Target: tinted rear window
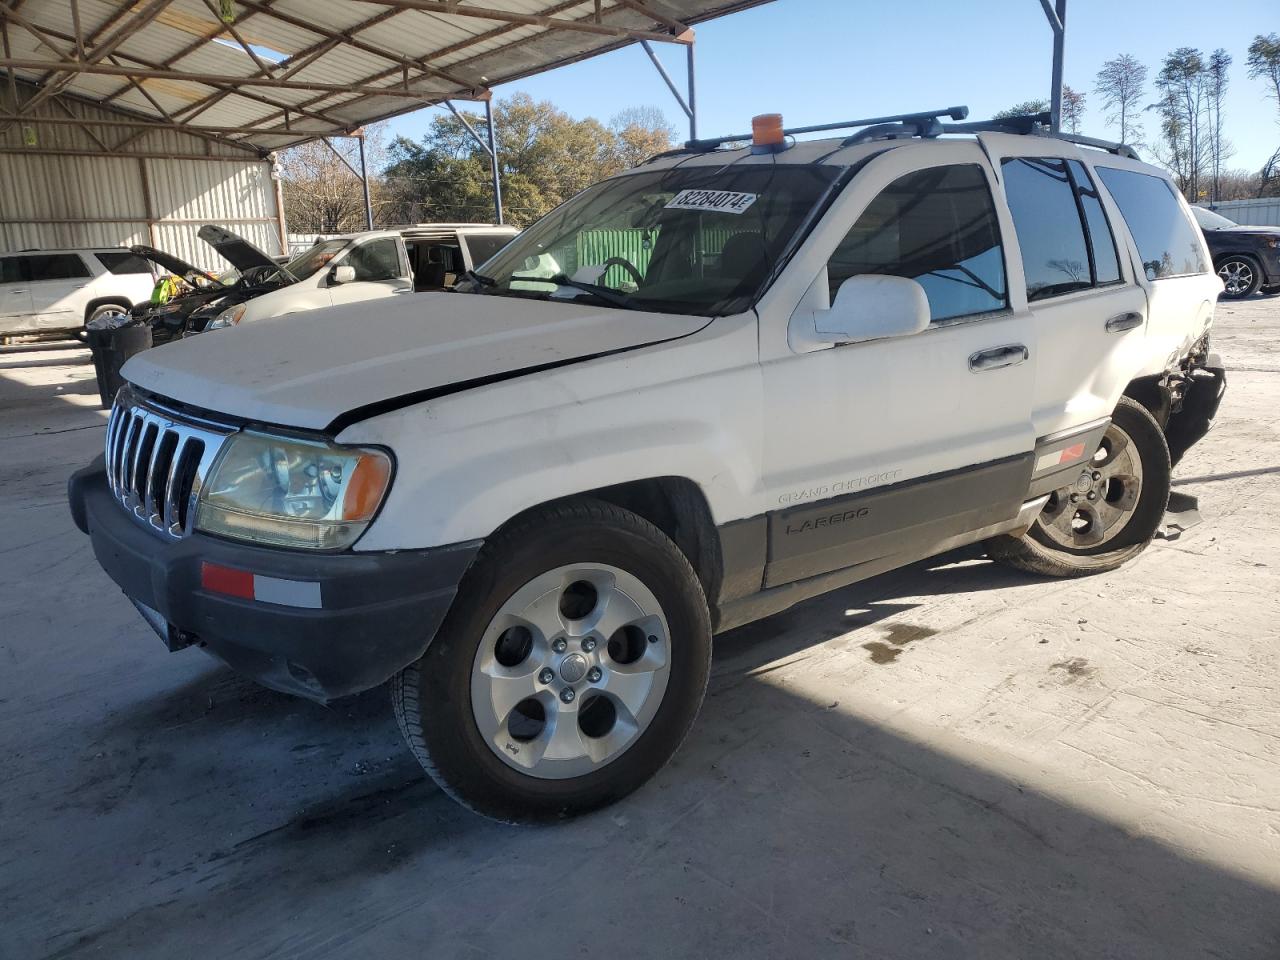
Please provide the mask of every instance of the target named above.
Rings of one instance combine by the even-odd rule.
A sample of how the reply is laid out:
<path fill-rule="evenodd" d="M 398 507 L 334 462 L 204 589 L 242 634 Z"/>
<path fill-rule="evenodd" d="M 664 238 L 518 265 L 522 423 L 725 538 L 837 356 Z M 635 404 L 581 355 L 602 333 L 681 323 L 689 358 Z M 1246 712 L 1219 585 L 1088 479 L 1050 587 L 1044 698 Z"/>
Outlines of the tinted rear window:
<path fill-rule="evenodd" d="M 1118 281 L 1120 276 L 1117 250 L 1107 217 L 1101 205 L 1097 191 L 1087 171 L 1081 163 L 1072 159 L 1069 163 L 1088 230 L 1095 265 L 1096 283 L 1100 285 Z"/>
<path fill-rule="evenodd" d="M 151 268 L 149 262 L 144 258 L 128 251 L 112 252 L 95 253 L 96 258 L 113 274 L 121 275 L 126 274 L 151 274 Z"/>
<path fill-rule="evenodd" d="M 7 283 L 15 283 L 22 281 L 21 259 L 14 257 L 0 258 L 0 282 Z"/>
<path fill-rule="evenodd" d="M 35 255 L 24 258 L 28 278 L 31 282 L 83 278 L 91 275 L 86 265 L 77 254 L 61 254 Z"/>
<path fill-rule="evenodd" d="M 1090 260 L 1081 217 L 1065 161 L 1057 158 L 1015 158 L 1003 160 L 1005 191 L 1022 255 L 1028 300 L 1035 301 L 1091 286 Z"/>
<path fill-rule="evenodd" d="M 462 238 L 470 253 L 473 264 L 477 267 L 497 253 L 501 248 L 511 241 L 512 236 L 508 234 L 498 235 L 467 235 Z"/>
<path fill-rule="evenodd" d="M 1120 169 L 1100 166 L 1095 168 L 1120 210 L 1137 244 L 1147 277 L 1151 280 L 1204 272 L 1206 268 L 1201 249 L 1201 238 L 1180 208 L 1171 185 L 1162 178 Z"/>

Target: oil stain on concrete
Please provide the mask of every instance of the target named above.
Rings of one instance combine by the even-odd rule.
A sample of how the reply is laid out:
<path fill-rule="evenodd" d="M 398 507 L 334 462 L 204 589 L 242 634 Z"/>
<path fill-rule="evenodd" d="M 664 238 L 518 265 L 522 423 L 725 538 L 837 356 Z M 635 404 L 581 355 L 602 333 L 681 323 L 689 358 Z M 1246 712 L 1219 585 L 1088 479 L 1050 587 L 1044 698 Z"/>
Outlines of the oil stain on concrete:
<path fill-rule="evenodd" d="M 872 662 L 878 664 L 886 664 L 895 662 L 909 643 L 935 635 L 937 631 L 927 627 L 894 622 L 885 622 L 882 626 L 885 632 L 883 641 L 872 641 L 862 644 L 862 648 L 868 651 Z"/>

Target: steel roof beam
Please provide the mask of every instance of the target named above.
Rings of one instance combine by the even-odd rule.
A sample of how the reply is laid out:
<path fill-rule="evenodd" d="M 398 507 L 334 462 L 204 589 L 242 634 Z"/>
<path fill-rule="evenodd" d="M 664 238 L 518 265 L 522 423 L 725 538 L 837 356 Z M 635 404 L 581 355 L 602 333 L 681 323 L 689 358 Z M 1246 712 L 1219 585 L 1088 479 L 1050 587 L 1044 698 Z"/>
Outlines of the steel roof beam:
<path fill-rule="evenodd" d="M 403 10 L 412 10 L 453 17 L 472 18 L 527 26 L 531 26 L 637 40 L 645 39 L 662 42 L 690 43 L 692 38 L 649 30 L 639 30 L 596 22 L 592 19 L 567 20 L 542 14 L 522 14 L 516 12 L 470 5 L 462 6 L 454 0 L 366 0 L 370 2 Z"/>
<path fill-rule="evenodd" d="M 335 94 L 359 93 L 369 96 L 383 96 L 417 100 L 423 100 L 426 95 L 396 87 L 374 87 L 361 84 L 331 84 L 263 77 L 229 77 L 222 75 L 173 70 L 125 67 L 75 61 L 65 61 L 52 65 L 55 72 L 130 77 L 140 80 L 151 79 L 186 81 L 214 86 L 228 83 L 258 87 Z M 0 67 L 24 70 L 37 70 L 52 66 L 48 61 L 6 58 L 0 61 Z M 285 110 L 287 105 L 272 104 Z"/>

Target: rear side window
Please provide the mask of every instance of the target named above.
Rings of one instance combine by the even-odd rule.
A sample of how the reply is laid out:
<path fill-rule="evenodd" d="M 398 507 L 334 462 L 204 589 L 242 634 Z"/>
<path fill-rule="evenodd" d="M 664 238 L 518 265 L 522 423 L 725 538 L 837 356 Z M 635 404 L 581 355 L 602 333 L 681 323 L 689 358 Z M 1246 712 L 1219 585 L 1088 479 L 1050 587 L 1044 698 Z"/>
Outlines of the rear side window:
<path fill-rule="evenodd" d="M 1083 165 L 1078 161 L 1072 160 L 1068 163 L 1085 220 L 1094 264 L 1095 282 L 1100 285 L 1120 281 L 1120 274 L 1118 256 L 1113 234 L 1095 186 Z"/>
<path fill-rule="evenodd" d="M 999 229 L 992 197 L 985 175 L 979 165 L 967 164 L 929 168 L 908 174 L 891 183 L 869 204 L 827 263 L 832 300 L 843 281 L 859 274 L 879 274 L 905 277 L 919 282 L 926 290 L 933 322 L 1003 309 L 1007 306 L 1006 279 Z"/>
<path fill-rule="evenodd" d="M 134 274 L 151 274 L 150 263 L 144 258 L 128 251 L 102 252 L 94 254 L 98 261 L 112 273 L 117 275 Z"/>
<path fill-rule="evenodd" d="M 477 267 L 495 254 L 513 238 L 508 234 L 475 234 L 462 236 L 462 238 L 471 256 L 472 263 Z"/>
<path fill-rule="evenodd" d="M 1022 253 L 1028 300 L 1032 302 L 1082 289 L 1115 282 L 1120 279 L 1115 243 L 1093 184 L 1082 163 L 1055 158 L 1007 158 L 1002 164 L 1005 191 Z"/>
<path fill-rule="evenodd" d="M 1022 255 L 1028 300 L 1033 302 L 1092 286 L 1089 254 L 1080 212 L 1065 161 L 1057 158 L 1008 158 L 1002 164 L 1004 187 Z"/>
<path fill-rule="evenodd" d="M 0 258 L 0 282 L 5 283 L 16 283 L 22 281 L 22 262 L 21 258 L 13 257 Z"/>
<path fill-rule="evenodd" d="M 25 258 L 29 281 L 33 282 L 84 278 L 92 276 L 86 265 L 78 255 L 67 253 L 29 256 Z"/>
<path fill-rule="evenodd" d="M 1115 200 L 1136 242 L 1147 278 L 1151 280 L 1200 273 L 1206 270 L 1199 236 L 1180 208 L 1171 185 L 1162 178 L 1126 170 L 1100 166 L 1094 168 Z"/>

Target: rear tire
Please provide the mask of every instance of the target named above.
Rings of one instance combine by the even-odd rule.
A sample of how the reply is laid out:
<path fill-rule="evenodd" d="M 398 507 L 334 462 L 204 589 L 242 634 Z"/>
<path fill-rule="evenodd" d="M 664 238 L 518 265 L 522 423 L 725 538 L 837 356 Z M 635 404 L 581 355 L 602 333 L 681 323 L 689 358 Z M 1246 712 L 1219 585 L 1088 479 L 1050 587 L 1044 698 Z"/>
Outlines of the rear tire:
<path fill-rule="evenodd" d="M 1215 265 L 1218 274 L 1224 283 L 1223 298 L 1233 300 L 1244 299 L 1256 292 L 1262 284 L 1262 274 L 1260 265 L 1252 256 L 1241 254 L 1233 254 L 1220 258 Z"/>
<path fill-rule="evenodd" d="M 85 324 L 86 329 L 91 321 L 114 314 L 127 315 L 131 308 L 129 304 L 122 302 L 110 302 L 100 304 L 86 311 Z"/>
<path fill-rule="evenodd" d="M 632 512 L 601 501 L 583 499 L 535 509 L 488 541 L 464 579 L 448 616 L 423 658 L 393 678 L 390 692 L 400 729 L 423 768 L 447 794 L 477 813 L 504 822 L 548 821 L 574 816 L 616 801 L 642 785 L 668 761 L 688 733 L 704 696 L 710 667 L 711 629 L 707 604 L 697 576 L 679 548 L 658 529 Z"/>
<path fill-rule="evenodd" d="M 989 539 L 985 544 L 989 558 L 1024 572 L 1053 577 L 1076 577 L 1114 570 L 1142 552 L 1153 538 L 1167 508 L 1171 476 L 1169 451 L 1161 428 L 1146 408 L 1124 396 L 1114 412 L 1112 422 L 1099 449 L 1082 470 L 1080 487 L 1073 485 L 1054 491 L 1041 514 L 1023 537 L 1001 536 Z"/>

